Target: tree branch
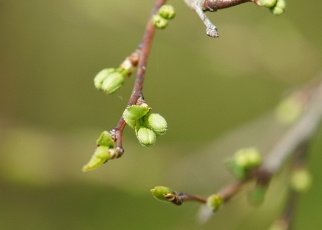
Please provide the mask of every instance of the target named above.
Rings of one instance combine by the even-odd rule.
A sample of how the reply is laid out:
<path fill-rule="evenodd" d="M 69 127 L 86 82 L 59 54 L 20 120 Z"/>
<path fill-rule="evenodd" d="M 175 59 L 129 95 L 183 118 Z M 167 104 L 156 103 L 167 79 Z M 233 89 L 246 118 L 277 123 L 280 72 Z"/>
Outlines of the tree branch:
<path fill-rule="evenodd" d="M 134 54 L 138 54 L 139 57 L 138 66 L 135 83 L 132 92 L 131 96 L 128 102 L 128 106 L 137 104 L 139 99 L 144 100 L 143 93 L 142 94 L 144 80 L 145 76 L 146 67 L 151 47 L 155 31 L 155 27 L 152 22 L 152 16 L 157 13 L 159 8 L 166 3 L 166 0 L 156 0 L 153 7 L 148 21 L 145 30 L 142 40 L 137 49 L 131 56 Z M 111 134 L 113 139 L 116 143 L 116 150 L 118 153 L 118 157 L 121 157 L 124 152 L 122 145 L 122 137 L 123 131 L 126 125 L 122 115 L 120 119 L 115 128 L 111 130 Z"/>
<path fill-rule="evenodd" d="M 258 0 L 185 0 L 186 4 L 192 9 L 196 12 L 205 25 L 206 27 L 206 34 L 211 37 L 214 38 L 219 37 L 218 30 L 217 32 L 217 27 L 211 22 L 204 12 L 209 11 L 213 12 L 222 9 L 235 6 L 241 4 L 248 2 L 252 2 L 256 4 L 257 5 L 259 5 Z"/>
<path fill-rule="evenodd" d="M 285 134 L 275 145 L 269 153 L 266 159 L 259 168 L 252 170 L 245 179 L 230 184 L 220 189 L 219 193 L 224 203 L 228 201 L 239 192 L 244 185 L 251 180 L 255 179 L 258 185 L 268 186 L 270 180 L 281 168 L 286 159 L 293 153 L 296 157 L 295 166 L 303 165 L 304 160 L 307 149 L 307 142 L 315 132 L 322 117 L 322 81 L 320 80 L 318 84 L 313 87 L 309 93 L 310 95 L 307 101 L 307 105 L 306 110 L 302 116 Z M 203 203 L 206 203 L 207 198 L 196 195 L 189 195 L 183 192 L 176 195 L 183 201 L 195 201 Z M 295 196 L 292 192 L 285 210 L 285 218 L 291 219 L 293 208 L 295 204 Z M 298 92 L 300 93 L 307 92 L 307 88 Z"/>

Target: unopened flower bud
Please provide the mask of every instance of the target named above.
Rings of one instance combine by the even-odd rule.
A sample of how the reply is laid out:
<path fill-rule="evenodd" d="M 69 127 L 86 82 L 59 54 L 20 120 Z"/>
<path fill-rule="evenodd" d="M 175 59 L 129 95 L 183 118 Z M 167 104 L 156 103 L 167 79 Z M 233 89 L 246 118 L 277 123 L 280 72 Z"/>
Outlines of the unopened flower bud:
<path fill-rule="evenodd" d="M 261 162 L 261 157 L 259 151 L 255 148 L 244 148 L 246 149 L 241 149 L 236 152 L 235 155 L 234 159 L 236 160 L 236 164 L 237 164 L 242 167 L 247 168 L 251 168 L 259 166 Z"/>
<path fill-rule="evenodd" d="M 230 170 L 234 177 L 241 180 L 246 178 L 249 172 L 253 169 L 257 167 L 261 164 L 261 157 L 259 151 L 255 148 L 245 148 L 237 151 L 232 159 L 229 159 L 226 163 L 227 168 Z"/>
<path fill-rule="evenodd" d="M 164 5 L 160 7 L 159 11 L 159 15 L 164 18 L 166 19 L 170 19 L 174 18 L 175 14 L 175 10 L 173 6 L 171 5 Z"/>
<path fill-rule="evenodd" d="M 163 195 L 168 194 L 176 194 L 173 190 L 167 187 L 161 186 L 156 186 L 156 187 L 150 190 L 153 196 L 157 199 L 161 201 L 170 201 Z"/>
<path fill-rule="evenodd" d="M 111 148 L 115 147 L 114 146 L 114 142 L 112 141 L 111 134 L 107 131 L 103 131 L 97 141 L 96 140 L 97 145 L 103 146 Z"/>
<path fill-rule="evenodd" d="M 300 98 L 294 96 L 290 96 L 282 100 L 278 105 L 275 110 L 275 114 L 278 121 L 282 124 L 289 125 L 294 123 L 302 114 L 305 108 L 305 107 Z"/>
<path fill-rule="evenodd" d="M 311 186 L 312 182 L 312 179 L 310 174 L 307 169 L 306 170 L 305 168 L 296 170 L 292 173 L 291 180 L 291 185 L 294 190 L 298 192 L 304 192 L 308 190 Z"/>
<path fill-rule="evenodd" d="M 221 206 L 223 202 L 223 200 L 221 196 L 219 195 L 221 194 L 214 194 L 212 195 L 207 198 L 207 202 L 206 202 L 208 207 L 214 212 L 218 210 Z"/>
<path fill-rule="evenodd" d="M 278 7 L 274 7 L 269 9 L 271 10 L 270 11 L 272 14 L 277 16 L 283 14 L 284 13 L 284 9 L 282 9 Z"/>
<path fill-rule="evenodd" d="M 154 26 L 160 29 L 164 29 L 168 24 L 168 20 L 164 18 L 157 14 L 155 14 L 154 16 L 153 14 L 152 20 L 152 24 L 153 22 Z"/>
<path fill-rule="evenodd" d="M 248 159 L 247 154 L 245 154 L 244 150 L 240 150 L 236 152 L 234 157 L 236 164 L 240 166 L 241 167 L 246 168 L 248 164 Z"/>
<path fill-rule="evenodd" d="M 271 8 L 270 9 L 271 13 L 275 15 L 280 15 L 284 13 L 286 9 L 286 1 L 284 0 L 277 0 L 277 2 L 275 6 Z"/>
<path fill-rule="evenodd" d="M 269 8 L 274 7 L 277 1 L 278 0 L 259 0 L 259 3 L 261 6 Z"/>
<path fill-rule="evenodd" d="M 113 72 L 115 72 L 115 69 L 113 68 L 107 68 L 105 69 L 104 69 L 97 74 L 94 78 L 94 84 L 97 89 L 102 90 L 102 85 L 104 80 Z"/>
<path fill-rule="evenodd" d="M 284 0 L 277 0 L 276 7 L 278 7 L 282 9 L 286 9 L 286 1 Z"/>
<path fill-rule="evenodd" d="M 143 126 L 139 126 L 136 131 L 137 137 L 141 145 L 148 147 L 154 145 L 156 141 L 156 136 L 155 132 L 154 132 L 150 129 Z"/>
<path fill-rule="evenodd" d="M 261 164 L 262 158 L 261 160 L 261 156 L 259 152 L 256 148 L 248 148 L 247 150 L 246 148 L 248 160 L 248 166 L 249 168 L 253 167 L 257 167 Z"/>
<path fill-rule="evenodd" d="M 117 72 L 113 72 L 106 78 L 105 79 L 102 84 L 102 90 L 106 92 L 107 94 L 111 94 L 115 92 L 123 85 L 125 78 L 121 73 Z"/>
<path fill-rule="evenodd" d="M 165 134 L 165 133 L 167 130 L 167 123 L 165 119 L 160 115 L 155 113 L 152 113 L 145 116 L 144 117 L 144 121 L 146 126 L 154 131 L 156 134 L 161 135 Z"/>

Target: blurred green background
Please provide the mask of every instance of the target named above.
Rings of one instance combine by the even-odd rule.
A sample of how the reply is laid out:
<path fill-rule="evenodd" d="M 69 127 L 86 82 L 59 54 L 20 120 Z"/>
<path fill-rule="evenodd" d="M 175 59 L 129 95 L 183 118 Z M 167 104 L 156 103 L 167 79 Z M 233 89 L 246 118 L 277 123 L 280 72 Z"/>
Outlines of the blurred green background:
<path fill-rule="evenodd" d="M 156 201 L 148 191 L 156 185 L 165 185 L 177 190 L 208 196 L 233 180 L 222 164 L 236 149 L 246 146 L 256 146 L 265 153 L 284 131 L 275 124 L 272 114 L 274 107 L 287 92 L 306 83 L 321 71 L 322 31 L 320 27 L 322 2 L 288 1 L 288 11 L 283 15 L 275 18 L 266 10 L 249 3 L 207 15 L 219 27 L 220 39 L 211 39 L 205 35 L 205 28 L 198 16 L 181 1 L 168 1 L 177 9 L 177 15 L 165 31 L 157 31 L 148 64 L 144 93 L 147 103 L 167 119 L 169 127 L 168 134 L 159 138 L 155 146 L 148 148 L 140 146 L 136 140 L 133 130 L 126 128 L 124 135 L 125 154 L 121 159 L 111 161 L 99 169 L 86 173 L 81 172 L 82 166 L 88 161 L 95 148 L 95 142 L 102 130 L 109 130 L 115 126 L 126 105 L 133 86 L 134 76 L 127 80 L 124 87 L 115 94 L 110 96 L 96 90 L 93 85 L 93 76 L 105 67 L 117 67 L 136 47 L 141 39 L 153 2 L 141 0 L 131 1 L 84 0 L 48 1 L 0 0 L 0 7 L 0 229 L 72 229 L 226 229 L 266 229 L 279 214 L 285 201 L 285 183 L 288 178 L 286 169 L 274 180 L 262 207 L 251 207 L 244 196 L 239 196 L 205 223 L 201 224 L 197 217 L 201 206 L 195 203 L 188 203 L 180 207 Z M 321 163 L 322 140 L 321 127 L 312 141 L 309 161 L 314 179 L 314 183 L 310 191 L 300 196 L 296 213 L 295 229 L 322 229 L 321 211 L 322 173 Z"/>

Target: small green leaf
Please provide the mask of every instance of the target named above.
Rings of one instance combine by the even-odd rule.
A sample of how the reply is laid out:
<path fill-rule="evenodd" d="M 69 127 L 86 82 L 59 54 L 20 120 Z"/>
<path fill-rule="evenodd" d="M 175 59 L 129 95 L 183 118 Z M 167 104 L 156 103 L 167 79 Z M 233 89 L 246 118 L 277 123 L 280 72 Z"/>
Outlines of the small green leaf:
<path fill-rule="evenodd" d="M 95 169 L 106 162 L 110 159 L 109 147 L 104 146 L 100 146 L 98 147 L 97 147 L 93 155 L 90 160 L 87 164 L 83 166 L 82 170 L 83 172 L 87 172 L 87 171 Z"/>
<path fill-rule="evenodd" d="M 97 141 L 96 140 L 97 145 L 105 146 L 106 147 L 113 148 L 114 146 L 114 142 L 112 141 L 111 134 L 107 131 L 103 131 Z"/>
<path fill-rule="evenodd" d="M 168 202 L 169 200 L 163 196 L 166 194 L 176 194 L 173 190 L 167 187 L 161 186 L 156 186 L 156 187 L 150 190 L 153 196 L 157 199 L 161 201 L 166 201 Z"/>
<path fill-rule="evenodd" d="M 150 111 L 151 108 L 143 106 L 136 105 L 132 105 L 125 109 L 125 110 L 123 113 L 123 117 L 125 121 L 128 125 L 134 129 L 136 125 L 136 122 Z"/>

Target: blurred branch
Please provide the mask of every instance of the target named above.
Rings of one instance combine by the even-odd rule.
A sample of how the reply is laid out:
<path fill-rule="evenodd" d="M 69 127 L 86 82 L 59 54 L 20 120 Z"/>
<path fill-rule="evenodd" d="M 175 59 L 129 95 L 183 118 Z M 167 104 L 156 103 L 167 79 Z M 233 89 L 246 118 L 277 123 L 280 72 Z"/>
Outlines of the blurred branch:
<path fill-rule="evenodd" d="M 296 206 L 296 202 L 299 194 L 301 191 L 298 189 L 291 183 L 288 194 L 288 198 L 284 208 L 283 212 L 279 218 L 275 221 L 269 230 L 279 229 L 282 230 L 287 230 L 292 229 L 292 227 L 294 220 L 294 215 Z M 305 172 L 307 153 L 308 155 L 308 148 L 309 146 L 307 141 L 305 141 L 299 145 L 295 151 L 295 156 L 293 161 L 292 162 L 292 176 L 298 172 L 303 170 L 304 168 Z M 296 183 L 304 184 L 302 183 L 304 182 L 306 186 L 310 186 L 309 185 L 306 181 L 302 181 L 298 179 L 297 178 Z M 303 189 L 303 185 L 301 185 L 302 187 Z"/>
<path fill-rule="evenodd" d="M 304 142 L 311 138 L 317 128 L 322 116 L 322 84 L 320 81 L 319 84 L 312 90 L 312 94 L 307 104 L 307 108 L 305 112 L 299 120 L 292 126 L 275 146 L 273 147 L 264 163 L 260 169 L 268 172 L 273 173 L 279 170 L 279 169 L 287 157 L 299 146 Z"/>
<path fill-rule="evenodd" d="M 224 203 L 228 201 L 237 194 L 244 185 L 251 180 L 256 180 L 257 184 L 256 186 L 266 189 L 271 179 L 281 168 L 287 158 L 292 154 L 296 157 L 294 162 L 294 167 L 299 168 L 303 167 L 306 154 L 307 154 L 308 142 L 315 132 L 322 117 L 322 82 L 321 78 L 317 85 L 310 87 L 310 91 L 308 92 L 307 87 L 295 93 L 310 93 L 306 102 L 307 103 L 305 112 L 288 130 L 278 142 L 273 147 L 267 155 L 267 157 L 261 166 L 250 171 L 244 179 L 237 181 L 222 188 L 218 193 Z M 188 195 L 184 192 L 175 195 L 183 202 L 186 201 L 195 201 L 203 203 L 207 203 L 207 198 L 196 195 Z M 293 214 L 293 210 L 295 203 L 296 194 L 292 190 L 289 197 L 289 201 L 285 209 L 285 217 L 290 221 Z M 307 180 L 302 182 L 307 184 L 308 184 Z"/>

